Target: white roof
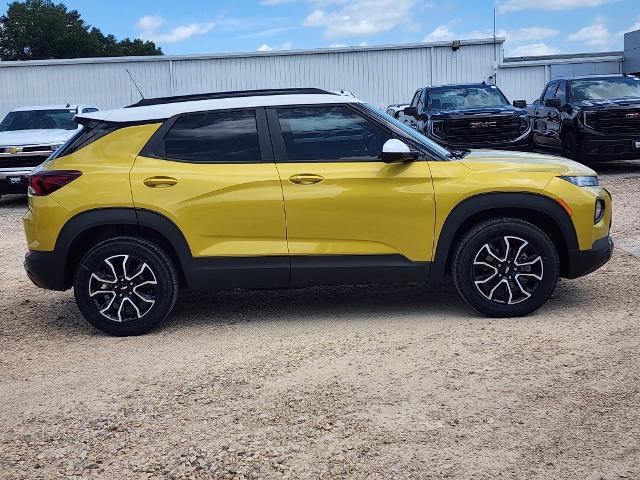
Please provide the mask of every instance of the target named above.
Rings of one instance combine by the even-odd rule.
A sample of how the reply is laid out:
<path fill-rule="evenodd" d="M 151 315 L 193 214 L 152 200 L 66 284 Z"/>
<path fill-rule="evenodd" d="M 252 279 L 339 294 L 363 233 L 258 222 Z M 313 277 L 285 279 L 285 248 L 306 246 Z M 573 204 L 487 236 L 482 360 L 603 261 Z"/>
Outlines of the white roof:
<path fill-rule="evenodd" d="M 91 105 L 87 105 L 81 104 L 82 105 L 73 104 L 75 105 L 66 104 L 61 105 L 55 105 L 35 106 L 21 107 L 12 109 L 11 111 L 19 111 L 54 110 L 58 110 L 75 109 L 87 107 L 88 108 L 98 108 L 95 106 Z"/>
<path fill-rule="evenodd" d="M 166 119 L 178 114 L 203 111 L 273 106 L 317 104 L 330 104 L 363 103 L 359 100 L 354 98 L 329 94 L 286 94 L 284 95 L 269 95 L 223 98 L 161 104 L 101 111 L 78 115 L 75 117 L 97 120 L 107 120 L 111 122 L 133 122 Z"/>

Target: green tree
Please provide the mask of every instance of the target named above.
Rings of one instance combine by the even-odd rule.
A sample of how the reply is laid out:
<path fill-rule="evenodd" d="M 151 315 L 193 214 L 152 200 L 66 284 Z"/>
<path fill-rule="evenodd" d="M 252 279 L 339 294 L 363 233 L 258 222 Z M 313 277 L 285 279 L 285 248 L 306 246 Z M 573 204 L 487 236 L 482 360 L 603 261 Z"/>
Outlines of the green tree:
<path fill-rule="evenodd" d="M 51 0 L 27 0 L 23 2 L 15 1 L 9 4 L 6 14 L 0 17 L 0 60 L 35 60 L 42 59 L 120 56 L 163 55 L 162 50 L 152 42 L 126 38 L 118 41 L 113 35 L 104 35 L 100 30 L 85 23 L 77 10 L 70 10 L 62 3 L 56 4 Z"/>

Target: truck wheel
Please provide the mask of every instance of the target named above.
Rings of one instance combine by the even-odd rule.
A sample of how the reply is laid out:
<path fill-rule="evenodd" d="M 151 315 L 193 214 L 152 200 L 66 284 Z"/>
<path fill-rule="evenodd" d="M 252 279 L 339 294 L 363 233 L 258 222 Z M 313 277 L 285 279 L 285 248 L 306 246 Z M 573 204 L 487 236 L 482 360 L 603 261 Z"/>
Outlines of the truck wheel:
<path fill-rule="evenodd" d="M 106 333 L 117 336 L 126 336 L 143 334 L 154 328 L 168 316 L 177 300 L 178 284 L 175 268 L 169 256 L 156 245 L 143 239 L 121 236 L 99 243 L 86 253 L 77 267 L 74 283 L 74 294 L 77 305 L 82 314 L 93 326 Z"/>
<path fill-rule="evenodd" d="M 513 218 L 498 218 L 478 224 L 465 234 L 455 251 L 452 263 L 452 270 L 455 286 L 462 298 L 471 306 L 480 312 L 491 317 L 516 317 L 526 315 L 536 310 L 546 302 L 555 289 L 559 272 L 559 261 L 555 246 L 542 230 L 527 222 Z"/>
<path fill-rule="evenodd" d="M 563 136 L 562 141 L 563 154 L 567 158 L 575 160 L 579 160 L 577 141 L 575 134 L 572 132 L 568 132 Z"/>

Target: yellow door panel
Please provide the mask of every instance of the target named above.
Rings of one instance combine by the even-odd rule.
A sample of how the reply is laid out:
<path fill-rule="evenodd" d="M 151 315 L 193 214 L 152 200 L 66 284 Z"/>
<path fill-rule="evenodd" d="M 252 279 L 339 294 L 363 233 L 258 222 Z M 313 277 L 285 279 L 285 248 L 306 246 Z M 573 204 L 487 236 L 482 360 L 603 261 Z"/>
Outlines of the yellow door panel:
<path fill-rule="evenodd" d="M 148 209 L 165 215 L 179 227 L 188 242 L 194 257 L 287 255 L 284 211 L 282 193 L 276 166 L 272 163 L 239 164 L 193 163 L 165 160 L 138 156 L 130 175 L 132 192 L 136 208 Z"/>
<path fill-rule="evenodd" d="M 434 206 L 433 189 L 427 162 L 422 161 L 393 164 L 374 162 L 279 163 L 278 168 L 282 181 L 286 209 L 289 250 L 291 255 L 333 254 L 337 255 L 360 254 L 400 254 L 413 261 L 431 261 L 434 219 Z"/>

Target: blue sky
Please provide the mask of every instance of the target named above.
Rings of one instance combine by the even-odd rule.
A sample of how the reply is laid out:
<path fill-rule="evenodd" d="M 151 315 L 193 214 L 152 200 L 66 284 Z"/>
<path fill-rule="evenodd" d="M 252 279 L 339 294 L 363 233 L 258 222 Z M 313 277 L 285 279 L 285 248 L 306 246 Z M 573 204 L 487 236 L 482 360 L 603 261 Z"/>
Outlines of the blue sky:
<path fill-rule="evenodd" d="M 153 40 L 168 54 L 178 54 L 319 48 L 334 46 L 370 45 L 489 37 L 493 27 L 493 7 L 497 7 L 497 34 L 506 37 L 505 52 L 507 56 L 618 50 L 623 48 L 623 32 L 640 28 L 640 0 L 462 0 L 427 1 L 409 0 L 186 0 L 178 1 L 112 0 L 105 2 L 90 0 L 66 0 L 66 5 L 79 11 L 87 22 L 119 37 L 140 37 Z"/>

